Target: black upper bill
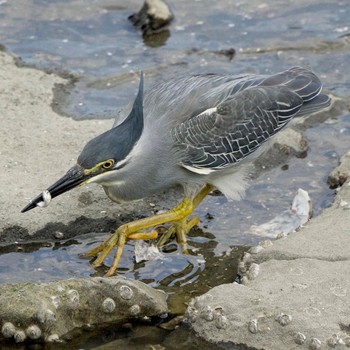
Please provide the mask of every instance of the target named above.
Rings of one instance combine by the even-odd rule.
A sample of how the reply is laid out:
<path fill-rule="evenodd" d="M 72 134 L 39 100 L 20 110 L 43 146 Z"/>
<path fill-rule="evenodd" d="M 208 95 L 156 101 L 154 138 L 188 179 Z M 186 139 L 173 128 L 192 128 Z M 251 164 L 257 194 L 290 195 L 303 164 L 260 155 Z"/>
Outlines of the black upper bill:
<path fill-rule="evenodd" d="M 64 176 L 51 186 L 47 189 L 50 194 L 52 198 L 56 197 L 61 194 L 68 191 L 73 188 L 77 186 L 86 180 L 90 177 L 85 175 L 82 166 L 76 165 L 69 170 Z M 38 203 L 43 202 L 44 200 L 42 194 L 40 194 L 32 200 L 28 205 L 24 207 L 21 211 L 23 213 L 32 209 L 36 207 Z"/>

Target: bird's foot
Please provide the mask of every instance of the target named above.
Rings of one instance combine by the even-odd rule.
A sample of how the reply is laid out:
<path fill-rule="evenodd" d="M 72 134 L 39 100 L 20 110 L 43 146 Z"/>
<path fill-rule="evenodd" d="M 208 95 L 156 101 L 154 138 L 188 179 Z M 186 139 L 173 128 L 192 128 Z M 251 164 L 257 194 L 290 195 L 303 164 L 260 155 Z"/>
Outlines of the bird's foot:
<path fill-rule="evenodd" d="M 127 224 L 122 226 L 104 242 L 97 247 L 82 255 L 85 257 L 93 257 L 99 254 L 92 264 L 95 268 L 101 266 L 106 258 L 114 248 L 116 245 L 117 251 L 112 265 L 106 274 L 106 276 L 110 276 L 114 275 L 119 263 L 123 250 L 125 244 L 128 239 L 137 240 L 146 240 L 155 239 L 158 237 L 158 233 L 155 229 L 148 232 L 131 232 L 128 224 Z M 174 234 L 176 235 L 177 241 L 181 245 L 183 253 L 188 253 L 186 235 L 194 225 L 200 224 L 199 218 L 196 216 L 189 220 L 186 218 L 173 222 L 169 229 L 163 234 L 157 245 L 162 246 L 169 241 Z"/>
<path fill-rule="evenodd" d="M 175 234 L 177 242 L 182 246 L 182 252 L 186 254 L 188 253 L 187 242 L 186 236 L 192 228 L 200 223 L 199 216 L 195 216 L 189 219 L 185 218 L 172 223 L 170 227 L 162 234 L 157 244 L 158 247 L 162 247 L 171 240 L 171 239 Z"/>
<path fill-rule="evenodd" d="M 175 208 L 164 213 L 159 214 L 146 218 L 133 221 L 118 228 L 107 240 L 97 247 L 84 254 L 83 257 L 93 257 L 100 254 L 93 263 L 94 268 L 100 266 L 113 249 L 114 247 L 118 248 L 112 265 L 105 276 L 112 276 L 115 272 L 122 254 L 123 249 L 127 239 L 140 239 L 144 240 L 153 239 L 158 236 L 158 232 L 154 229 L 149 232 L 142 232 L 147 229 L 168 223 L 172 224 L 168 234 L 160 240 L 162 245 L 175 233 L 177 240 L 182 246 L 184 252 L 187 252 L 186 241 L 186 235 L 191 228 L 199 223 L 199 218 L 196 216 L 190 219 L 187 219 L 194 209 L 213 188 L 211 185 L 205 185 L 194 198 L 185 197 Z"/>
<path fill-rule="evenodd" d="M 122 255 L 123 249 L 127 239 L 140 240 L 145 240 L 154 239 L 158 237 L 158 233 L 156 230 L 152 230 L 149 232 L 130 232 L 128 224 L 122 226 L 104 242 L 100 245 L 84 254 L 83 253 L 83 257 L 93 257 L 99 254 L 92 264 L 94 267 L 98 267 L 102 265 L 107 256 L 108 256 L 116 245 L 117 249 L 112 265 L 106 274 L 106 276 L 110 276 L 114 275 L 119 263 L 119 261 Z"/>

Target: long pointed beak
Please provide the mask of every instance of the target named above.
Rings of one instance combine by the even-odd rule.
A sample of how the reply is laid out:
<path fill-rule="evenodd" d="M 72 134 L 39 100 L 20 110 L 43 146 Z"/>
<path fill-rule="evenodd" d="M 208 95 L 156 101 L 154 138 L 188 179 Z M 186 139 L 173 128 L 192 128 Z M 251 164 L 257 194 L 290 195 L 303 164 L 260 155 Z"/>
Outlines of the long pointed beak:
<path fill-rule="evenodd" d="M 85 175 L 84 170 L 80 165 L 76 165 L 70 169 L 64 176 L 51 186 L 47 190 L 52 198 L 53 198 L 76 187 L 85 181 L 92 176 Z M 40 194 L 31 201 L 28 205 L 24 207 L 21 211 L 23 213 L 32 209 L 36 207 L 41 202 L 45 202 L 45 199 L 43 198 L 43 194 Z"/>

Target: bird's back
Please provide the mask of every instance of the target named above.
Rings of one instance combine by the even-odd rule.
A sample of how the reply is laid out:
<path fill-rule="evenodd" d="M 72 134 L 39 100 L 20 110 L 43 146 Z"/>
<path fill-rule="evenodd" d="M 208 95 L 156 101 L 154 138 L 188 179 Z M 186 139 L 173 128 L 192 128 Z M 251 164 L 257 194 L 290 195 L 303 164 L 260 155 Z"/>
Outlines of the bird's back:
<path fill-rule="evenodd" d="M 144 104 L 145 112 L 145 119 L 149 122 L 157 122 L 157 119 L 164 119 L 173 126 L 190 119 L 211 108 L 218 106 L 219 104 L 245 90 L 258 86 L 285 86 L 296 93 L 303 98 L 304 102 L 310 102 L 302 107 L 306 112 L 298 114 L 299 116 L 317 111 L 329 104 L 329 96 L 322 95 L 315 100 L 315 98 L 321 91 L 322 85 L 317 76 L 309 70 L 298 67 L 293 68 L 273 75 L 250 75 L 252 74 L 240 75 L 204 74 L 181 76 L 172 80 L 156 84 L 149 89 L 145 94 L 145 100 Z"/>
<path fill-rule="evenodd" d="M 315 112 L 329 105 L 331 100 L 327 95 L 321 94 L 322 85 L 318 77 L 310 71 L 299 67 L 295 67 L 286 71 L 270 76 L 257 76 L 247 75 L 238 77 L 227 75 L 199 75 L 177 79 L 159 86 L 150 92 L 145 102 L 147 113 L 153 121 L 160 117 L 162 123 L 171 131 L 171 142 L 180 155 L 175 161 L 189 172 L 188 178 L 193 179 L 190 173 L 197 175 L 198 181 L 207 181 L 217 186 L 230 197 L 234 197 L 235 189 L 233 183 L 239 183 L 244 174 L 242 163 L 247 164 L 247 159 L 251 158 L 262 145 L 284 127 L 295 117 Z"/>

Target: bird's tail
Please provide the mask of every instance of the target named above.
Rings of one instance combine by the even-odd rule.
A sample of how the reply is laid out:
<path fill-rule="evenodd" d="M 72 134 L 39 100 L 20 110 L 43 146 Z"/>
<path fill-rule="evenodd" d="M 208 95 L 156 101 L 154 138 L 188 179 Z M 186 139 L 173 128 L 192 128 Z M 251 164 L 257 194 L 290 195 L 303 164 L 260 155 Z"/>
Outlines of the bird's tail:
<path fill-rule="evenodd" d="M 298 114 L 298 117 L 314 113 L 327 107 L 331 104 L 331 99 L 328 95 L 322 94 L 320 94 L 314 98 L 303 105 Z"/>
<path fill-rule="evenodd" d="M 330 97 L 324 94 L 321 94 L 322 84 L 319 78 L 311 71 L 307 69 L 299 67 L 293 67 L 287 71 L 277 74 L 271 78 L 274 80 L 280 80 L 280 84 L 284 85 L 296 93 L 300 97 L 303 99 L 304 103 L 301 109 L 298 114 L 298 117 L 316 112 L 330 105 L 331 101 Z M 264 85 L 267 84 L 265 80 Z"/>

